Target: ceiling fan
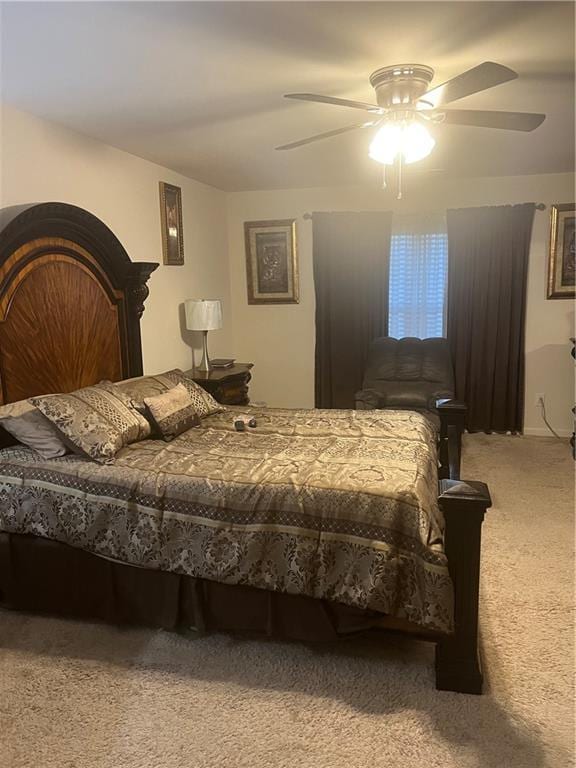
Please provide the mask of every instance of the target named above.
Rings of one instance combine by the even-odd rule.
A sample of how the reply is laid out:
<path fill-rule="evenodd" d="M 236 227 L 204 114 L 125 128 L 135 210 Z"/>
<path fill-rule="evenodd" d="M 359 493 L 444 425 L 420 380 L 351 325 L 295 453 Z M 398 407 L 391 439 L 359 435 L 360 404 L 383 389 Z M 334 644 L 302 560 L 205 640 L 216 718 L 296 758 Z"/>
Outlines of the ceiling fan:
<path fill-rule="evenodd" d="M 347 107 L 367 112 L 373 115 L 372 119 L 328 131 L 276 147 L 277 150 L 288 150 L 361 128 L 378 128 L 369 147 L 369 156 L 384 165 L 397 165 L 400 174 L 403 163 L 413 163 L 429 155 L 436 144 L 427 127 L 444 124 L 474 126 L 527 132 L 535 129 L 546 119 L 544 114 L 499 111 L 445 109 L 445 105 L 517 78 L 518 74 L 508 67 L 492 62 L 485 62 L 427 91 L 435 71 L 426 65 L 406 64 L 383 67 L 370 74 L 370 82 L 375 91 L 376 104 L 309 93 L 285 93 L 286 98 Z"/>

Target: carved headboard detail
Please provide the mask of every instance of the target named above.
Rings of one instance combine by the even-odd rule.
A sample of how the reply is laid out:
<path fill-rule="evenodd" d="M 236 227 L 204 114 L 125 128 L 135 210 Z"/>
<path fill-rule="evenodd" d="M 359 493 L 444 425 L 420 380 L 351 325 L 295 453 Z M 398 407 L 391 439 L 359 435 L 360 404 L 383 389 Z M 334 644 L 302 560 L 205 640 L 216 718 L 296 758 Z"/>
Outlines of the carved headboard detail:
<path fill-rule="evenodd" d="M 154 263 L 132 262 L 120 242 L 106 225 L 96 217 L 83 209 L 63 203 L 46 203 L 32 206 L 20 211 L 0 233 L 0 405 L 44 393 L 72 390 L 104 379 L 117 380 L 142 374 L 140 321 L 148 291 L 146 281 L 158 265 Z"/>

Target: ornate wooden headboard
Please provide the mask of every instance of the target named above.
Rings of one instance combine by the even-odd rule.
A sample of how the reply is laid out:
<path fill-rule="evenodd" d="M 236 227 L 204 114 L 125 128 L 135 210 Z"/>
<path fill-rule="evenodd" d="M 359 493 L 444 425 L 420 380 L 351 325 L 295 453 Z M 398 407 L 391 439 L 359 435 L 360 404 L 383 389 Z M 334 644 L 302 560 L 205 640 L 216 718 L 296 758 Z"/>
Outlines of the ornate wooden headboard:
<path fill-rule="evenodd" d="M 145 283 L 158 264 L 131 261 L 120 242 L 106 225 L 96 217 L 83 209 L 63 203 L 44 203 L 20 209 L 0 234 L 0 405 L 44 393 L 70 391 L 104 379 L 117 380 L 142 374 L 140 321 L 148 291 Z"/>

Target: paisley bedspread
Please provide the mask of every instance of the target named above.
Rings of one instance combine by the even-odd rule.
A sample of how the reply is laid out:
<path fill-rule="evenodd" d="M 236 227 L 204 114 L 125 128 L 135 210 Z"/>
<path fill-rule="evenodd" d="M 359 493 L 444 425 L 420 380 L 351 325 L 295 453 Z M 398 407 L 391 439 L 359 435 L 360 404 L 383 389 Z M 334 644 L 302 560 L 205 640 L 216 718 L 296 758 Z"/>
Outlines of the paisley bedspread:
<path fill-rule="evenodd" d="M 201 424 L 168 443 L 148 439 L 122 448 L 111 465 L 101 465 L 73 454 L 48 461 L 26 448 L 0 450 L 0 530 L 42 536 L 140 567 L 176 572 L 218 581 L 326 599 L 407 619 L 424 628 L 447 632 L 452 630 L 452 587 L 442 546 L 443 522 L 437 503 L 436 435 L 433 426 L 419 413 L 402 411 L 287 410 L 249 408 L 228 410 L 203 419 Z M 239 411 L 256 416 L 257 428 L 236 433 L 232 421 Z"/>

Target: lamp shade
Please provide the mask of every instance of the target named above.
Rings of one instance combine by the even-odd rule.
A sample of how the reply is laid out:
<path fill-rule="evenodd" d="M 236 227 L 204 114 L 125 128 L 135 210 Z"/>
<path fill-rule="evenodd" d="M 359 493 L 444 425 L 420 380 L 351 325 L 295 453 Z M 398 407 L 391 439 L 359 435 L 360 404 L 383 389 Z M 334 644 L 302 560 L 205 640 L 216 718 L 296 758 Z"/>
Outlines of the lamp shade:
<path fill-rule="evenodd" d="M 222 315 L 221 302 L 217 300 L 194 299 L 185 301 L 185 308 L 186 326 L 188 330 L 201 331 L 215 330 L 222 327 Z"/>

